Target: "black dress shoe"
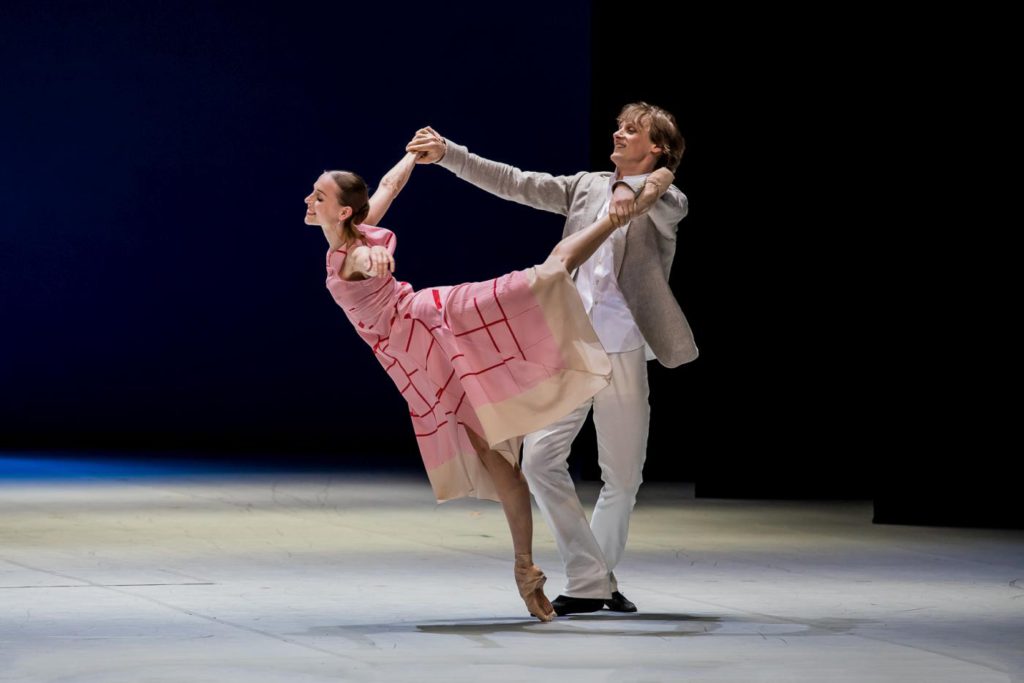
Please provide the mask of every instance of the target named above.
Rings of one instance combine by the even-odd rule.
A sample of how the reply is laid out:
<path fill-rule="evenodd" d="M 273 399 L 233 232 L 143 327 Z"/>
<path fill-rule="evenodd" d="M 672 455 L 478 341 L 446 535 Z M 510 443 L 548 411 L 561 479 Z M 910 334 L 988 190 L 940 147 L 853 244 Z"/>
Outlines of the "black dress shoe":
<path fill-rule="evenodd" d="M 577 613 L 586 613 L 600 611 L 607 601 L 599 598 L 578 598 L 560 595 L 552 601 L 552 605 L 557 615 L 560 616 Z"/>
<path fill-rule="evenodd" d="M 610 611 L 630 613 L 637 612 L 637 606 L 619 592 L 616 591 L 612 593 L 612 599 L 604 601 L 604 605 L 607 606 Z"/>

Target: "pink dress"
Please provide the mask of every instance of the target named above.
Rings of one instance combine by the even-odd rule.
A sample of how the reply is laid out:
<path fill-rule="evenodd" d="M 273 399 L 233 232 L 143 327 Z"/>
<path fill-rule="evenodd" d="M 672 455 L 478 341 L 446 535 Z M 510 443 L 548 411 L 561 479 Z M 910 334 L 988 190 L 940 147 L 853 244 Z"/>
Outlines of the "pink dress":
<path fill-rule="evenodd" d="M 611 368 L 567 271 L 555 257 L 540 265 L 481 282 L 414 290 L 410 284 L 390 276 L 346 282 L 339 277 L 347 253 L 341 249 L 327 252 L 327 288 L 406 399 L 422 459 L 438 502 L 466 496 L 497 500 L 497 492 L 466 432 L 470 429 L 517 467 L 522 436 L 559 420 L 607 385 Z M 359 227 L 370 246 L 385 246 L 393 255 L 396 244 L 394 232 L 363 224 Z"/>

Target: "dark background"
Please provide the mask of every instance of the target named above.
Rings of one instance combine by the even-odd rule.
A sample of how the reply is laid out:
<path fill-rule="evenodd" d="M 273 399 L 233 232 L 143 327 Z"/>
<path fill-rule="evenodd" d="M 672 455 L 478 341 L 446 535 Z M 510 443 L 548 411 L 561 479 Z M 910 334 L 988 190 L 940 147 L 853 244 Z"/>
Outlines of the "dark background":
<path fill-rule="evenodd" d="M 9 447 L 181 448 L 338 459 L 416 452 L 403 401 L 324 289 L 326 244 L 319 229 L 303 225 L 304 198 L 323 168 L 352 168 L 373 184 L 398 160 L 416 129 L 427 124 L 484 154 L 563 174 L 587 167 L 590 93 L 589 3 L 565 3 L 553 14 L 537 2 L 502 16 L 478 15 L 469 3 L 440 17 L 377 4 L 294 6 L 242 11 L 232 3 L 174 2 L 140 8 L 136 3 L 35 5 L 3 10 L 4 152 L 2 286 L 5 323 L 0 434 Z M 560 236 L 562 220 L 487 196 L 439 168 L 420 167 L 385 221 L 401 238 L 398 276 L 420 287 L 489 277 L 542 260 Z"/>
<path fill-rule="evenodd" d="M 557 3 L 525 2 L 505 10 L 461 3 L 434 9 L 375 4 L 238 8 L 226 2 L 5 4 L 0 10 L 0 450 L 28 452 L 93 450 L 124 457 L 196 455 L 206 458 L 294 465 L 421 467 L 402 400 L 325 290 L 321 231 L 302 224 L 303 198 L 323 168 L 355 169 L 374 186 L 418 127 L 428 124 L 485 157 L 556 174 L 607 168 L 614 118 L 623 103 L 644 99 L 675 112 L 688 146 L 675 182 L 690 198 L 671 281 L 702 350 L 697 362 L 671 371 L 650 363 L 653 414 L 646 480 L 695 480 L 699 496 L 870 498 L 892 512 L 951 496 L 978 501 L 956 485 L 969 475 L 977 492 L 995 481 L 975 453 L 960 451 L 953 469 L 943 449 L 967 431 L 948 432 L 950 386 L 935 381 L 933 342 L 946 328 L 930 307 L 914 306 L 907 260 L 909 215 L 901 202 L 923 177 L 904 172 L 905 147 L 891 144 L 894 129 L 913 144 L 922 75 L 897 58 L 900 26 L 880 27 L 863 15 L 802 16 L 653 3 L 642 10 L 572 1 Z M 464 183 L 443 169 L 420 166 L 383 223 L 399 235 L 398 276 L 418 287 L 481 279 L 541 261 L 560 236 L 561 218 L 502 201 Z M 570 464 L 578 477 L 597 477 L 591 428 L 578 441 Z M 921 323 L 938 332 L 908 343 L 903 333 Z"/>

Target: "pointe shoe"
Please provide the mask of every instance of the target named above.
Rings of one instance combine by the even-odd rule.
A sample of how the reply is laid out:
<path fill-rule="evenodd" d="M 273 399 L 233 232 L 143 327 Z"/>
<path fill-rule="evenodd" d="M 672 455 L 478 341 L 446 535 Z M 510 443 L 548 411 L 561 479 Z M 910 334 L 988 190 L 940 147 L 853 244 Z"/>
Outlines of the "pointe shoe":
<path fill-rule="evenodd" d="M 553 607 L 543 592 L 543 586 L 546 581 L 546 577 L 540 569 L 533 563 L 531 554 L 516 554 L 515 559 L 514 573 L 519 592 L 531 615 L 545 622 L 551 621 L 556 615 Z"/>

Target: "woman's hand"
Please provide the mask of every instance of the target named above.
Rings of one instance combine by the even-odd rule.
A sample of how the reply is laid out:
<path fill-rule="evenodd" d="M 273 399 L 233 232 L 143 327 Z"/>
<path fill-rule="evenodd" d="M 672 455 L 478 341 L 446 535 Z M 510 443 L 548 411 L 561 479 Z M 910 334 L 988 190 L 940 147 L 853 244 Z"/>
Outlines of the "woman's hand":
<path fill-rule="evenodd" d="M 383 277 L 393 272 L 395 264 L 393 256 L 385 247 L 379 246 L 374 246 L 369 248 L 369 264 L 367 270 L 363 273 L 368 277 Z"/>
<path fill-rule="evenodd" d="M 406 151 L 417 154 L 416 164 L 435 163 L 444 157 L 446 150 L 446 144 L 442 136 L 429 126 L 417 131 L 413 139 L 407 144 Z"/>
<path fill-rule="evenodd" d="M 353 254 L 355 261 L 356 271 L 366 278 L 383 277 L 394 271 L 395 263 L 393 256 L 385 247 L 379 246 L 366 247 L 362 246 L 356 249 Z"/>

